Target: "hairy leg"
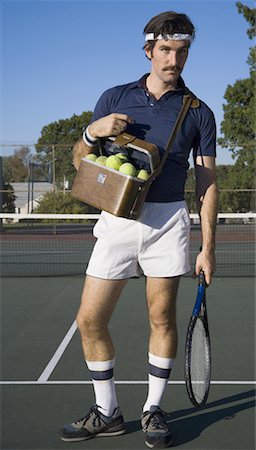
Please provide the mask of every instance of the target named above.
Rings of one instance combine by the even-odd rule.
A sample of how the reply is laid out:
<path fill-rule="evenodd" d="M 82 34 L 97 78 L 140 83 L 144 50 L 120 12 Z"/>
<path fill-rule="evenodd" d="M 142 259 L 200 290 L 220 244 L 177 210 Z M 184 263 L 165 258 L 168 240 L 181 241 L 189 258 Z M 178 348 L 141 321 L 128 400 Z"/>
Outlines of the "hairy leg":
<path fill-rule="evenodd" d="M 84 354 L 86 361 L 103 361 L 112 360 L 115 355 L 114 346 L 108 328 L 108 324 L 113 312 L 115 306 L 123 288 L 128 280 L 106 280 L 97 278 L 87 275 L 82 295 L 80 308 L 77 315 L 77 323 L 81 336 Z"/>
<path fill-rule="evenodd" d="M 146 284 L 146 291 L 149 315 L 150 327 L 151 330 L 149 344 L 149 352 L 155 355 L 167 358 L 175 358 L 177 350 L 177 338 L 176 315 L 176 300 L 179 283 L 179 277 L 167 278 L 156 278 L 148 277 Z"/>

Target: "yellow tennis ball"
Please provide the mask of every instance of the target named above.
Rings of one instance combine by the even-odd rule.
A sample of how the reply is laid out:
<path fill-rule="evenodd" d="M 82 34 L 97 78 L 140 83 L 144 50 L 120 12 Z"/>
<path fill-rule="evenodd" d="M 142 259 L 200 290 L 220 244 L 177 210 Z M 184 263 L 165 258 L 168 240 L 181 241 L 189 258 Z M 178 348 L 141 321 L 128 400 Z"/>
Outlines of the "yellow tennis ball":
<path fill-rule="evenodd" d="M 106 165 L 107 156 L 102 155 L 98 157 L 97 158 L 95 162 L 102 165 Z"/>
<path fill-rule="evenodd" d="M 128 163 L 124 163 L 120 166 L 119 171 L 120 172 L 121 172 L 127 175 L 134 176 L 136 175 L 136 169 L 131 163 L 127 162 Z"/>
<path fill-rule="evenodd" d="M 98 157 L 99 156 L 93 153 L 90 153 L 86 155 L 86 159 L 94 161 L 96 161 L 96 160 Z"/>
<path fill-rule="evenodd" d="M 137 175 L 137 178 L 144 179 L 142 180 L 147 180 L 149 178 L 149 174 L 148 171 L 144 170 L 146 169 L 143 169 L 139 170 L 139 171 Z"/>
<path fill-rule="evenodd" d="M 116 156 L 122 160 L 124 162 L 128 162 L 128 157 L 123 153 L 120 152 L 115 155 Z"/>
<path fill-rule="evenodd" d="M 106 166 L 113 169 L 118 170 L 120 170 L 119 169 L 123 162 L 117 155 L 110 155 L 106 160 Z"/>

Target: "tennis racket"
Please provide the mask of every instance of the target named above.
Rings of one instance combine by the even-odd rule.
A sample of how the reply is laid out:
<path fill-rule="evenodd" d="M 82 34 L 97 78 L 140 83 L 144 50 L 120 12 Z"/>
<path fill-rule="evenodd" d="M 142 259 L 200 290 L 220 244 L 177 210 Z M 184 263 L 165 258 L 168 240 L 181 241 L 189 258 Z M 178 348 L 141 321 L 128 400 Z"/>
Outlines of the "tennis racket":
<path fill-rule="evenodd" d="M 189 398 L 193 405 L 198 407 L 204 405 L 206 402 L 209 394 L 211 373 L 211 350 L 206 305 L 206 284 L 203 270 L 199 273 L 197 295 L 194 308 L 190 319 L 187 331 L 185 350 L 185 382 Z"/>

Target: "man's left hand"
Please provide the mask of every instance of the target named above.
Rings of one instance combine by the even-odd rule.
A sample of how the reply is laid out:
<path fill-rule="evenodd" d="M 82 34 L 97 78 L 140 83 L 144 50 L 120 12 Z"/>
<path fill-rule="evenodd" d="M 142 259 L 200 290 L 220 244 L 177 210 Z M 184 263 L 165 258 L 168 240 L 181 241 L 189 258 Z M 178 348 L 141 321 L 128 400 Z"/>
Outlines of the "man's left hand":
<path fill-rule="evenodd" d="M 200 270 L 203 270 L 205 275 L 205 280 L 207 285 L 210 285 L 212 278 L 216 268 L 215 255 L 214 251 L 208 252 L 202 250 L 197 256 L 195 264 L 194 277 L 198 276 L 200 272 Z"/>

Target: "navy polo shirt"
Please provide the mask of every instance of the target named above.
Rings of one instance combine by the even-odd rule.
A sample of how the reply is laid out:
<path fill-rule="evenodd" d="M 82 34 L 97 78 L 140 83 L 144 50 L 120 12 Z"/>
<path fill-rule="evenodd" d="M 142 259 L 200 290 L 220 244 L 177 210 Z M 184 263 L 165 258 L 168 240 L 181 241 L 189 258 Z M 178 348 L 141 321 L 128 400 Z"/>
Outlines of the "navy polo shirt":
<path fill-rule="evenodd" d="M 177 90 L 166 92 L 158 101 L 147 92 L 145 81 L 147 74 L 138 81 L 114 87 L 104 92 L 97 103 L 92 118 L 92 122 L 111 113 L 122 113 L 131 116 L 134 120 L 134 124 L 127 126 L 127 132 L 141 139 L 157 145 L 162 156 L 175 121 L 182 106 L 185 84 L 180 77 Z M 216 127 L 213 113 L 206 104 L 200 101 L 200 107 L 190 109 L 176 137 L 172 151 L 169 155 L 161 173 L 153 182 L 147 197 L 147 201 L 156 202 L 170 202 L 183 200 L 185 184 L 189 165 L 188 161 L 191 149 L 195 157 L 198 155 L 216 157 Z"/>

